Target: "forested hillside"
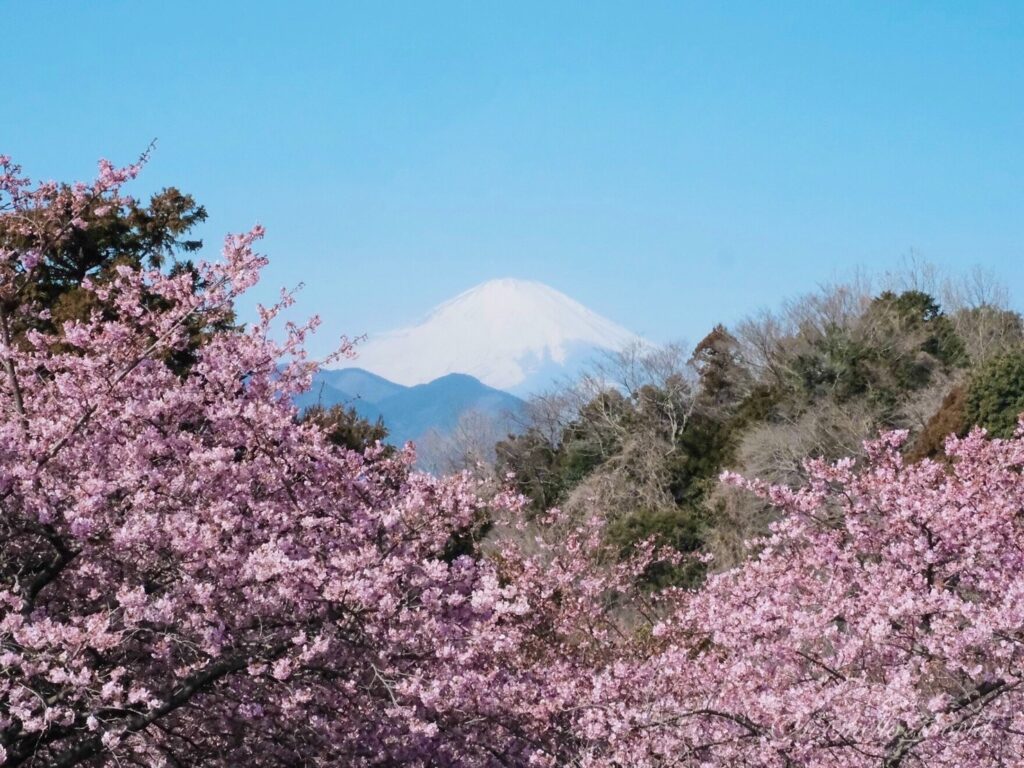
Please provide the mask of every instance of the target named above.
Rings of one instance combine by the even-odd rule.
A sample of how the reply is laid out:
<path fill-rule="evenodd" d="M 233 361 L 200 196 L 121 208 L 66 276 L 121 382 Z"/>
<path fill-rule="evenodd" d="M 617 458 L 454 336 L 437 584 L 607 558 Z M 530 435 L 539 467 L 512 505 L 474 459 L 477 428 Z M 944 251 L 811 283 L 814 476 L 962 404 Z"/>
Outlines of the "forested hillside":
<path fill-rule="evenodd" d="M 528 497 L 536 514 L 556 505 L 576 517 L 598 514 L 609 521 L 607 538 L 625 554 L 648 536 L 683 551 L 713 554 L 712 569 L 732 566 L 744 555 L 743 540 L 764 533 L 772 514 L 766 504 L 719 483 L 719 473 L 728 469 L 791 486 L 806 479 L 805 459 L 863 456 L 863 443 L 883 430 L 909 430 L 904 450 L 909 460 L 941 456 L 947 434 L 963 435 L 975 423 L 1002 437 L 1009 437 L 1024 406 L 1024 323 L 996 285 L 979 273 L 958 281 L 942 281 L 920 270 L 887 280 L 894 286 L 873 291 L 863 282 L 832 286 L 741 322 L 732 330 L 718 324 L 693 349 L 634 347 L 595 363 L 588 375 L 532 400 L 525 431 L 498 444 L 497 476 L 513 473 L 516 488 Z M 704 563 L 648 575 L 656 581 L 693 585 L 703 577 Z"/>

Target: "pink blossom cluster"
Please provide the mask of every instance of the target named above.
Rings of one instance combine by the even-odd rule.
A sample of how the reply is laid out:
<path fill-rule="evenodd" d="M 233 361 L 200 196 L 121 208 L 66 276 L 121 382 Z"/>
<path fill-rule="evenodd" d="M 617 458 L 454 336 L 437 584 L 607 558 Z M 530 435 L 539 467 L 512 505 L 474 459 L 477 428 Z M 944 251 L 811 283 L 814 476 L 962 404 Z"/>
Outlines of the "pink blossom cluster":
<path fill-rule="evenodd" d="M 596 765 L 829 766 L 995 766 L 1024 764 L 1024 481 L 1024 438 L 989 441 L 979 429 L 964 439 L 948 439 L 949 464 L 929 461 L 906 466 L 898 450 L 904 434 L 892 433 L 870 445 L 867 465 L 857 470 L 849 460 L 832 465 L 809 461 L 810 483 L 797 491 L 726 477 L 766 497 L 787 513 L 745 566 L 712 577 L 703 590 L 683 597 L 651 630 L 660 648 L 638 664 L 601 671 L 595 689 L 604 693 L 580 721 L 587 743 L 585 763 Z"/>
<path fill-rule="evenodd" d="M 59 246 L 74 230 L 87 228 L 88 211 L 99 216 L 131 202 L 131 198 L 121 195 L 121 186 L 137 177 L 149 156 L 145 153 L 138 162 L 124 167 L 117 167 L 107 160 L 100 160 L 97 178 L 91 183 L 60 184 L 51 180 L 34 184 L 22 174 L 22 168 L 7 155 L 0 154 L 0 214 L 3 218 L 6 244 L 0 246 L 0 267 L 9 272 L 20 267 L 29 274 L 39 264 L 42 251 Z M 24 287 L 24 281 L 13 280 L 11 274 L 5 274 L 3 288 L 7 299 L 11 291 Z M 19 236 L 32 244 L 28 247 L 16 247 Z"/>

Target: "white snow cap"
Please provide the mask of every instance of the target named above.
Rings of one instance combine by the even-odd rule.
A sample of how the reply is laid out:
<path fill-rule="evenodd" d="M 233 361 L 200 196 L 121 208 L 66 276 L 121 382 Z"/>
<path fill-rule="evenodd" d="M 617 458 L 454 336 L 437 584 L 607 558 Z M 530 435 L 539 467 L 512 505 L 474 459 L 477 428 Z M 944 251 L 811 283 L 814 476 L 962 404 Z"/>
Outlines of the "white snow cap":
<path fill-rule="evenodd" d="M 403 385 L 422 384 L 450 373 L 466 373 L 498 389 L 513 389 L 547 364 L 564 364 L 571 353 L 585 348 L 618 349 L 642 340 L 626 329 L 598 315 L 564 294 L 539 282 L 506 278 L 485 282 L 440 305 L 419 325 L 373 336 L 357 349 L 358 356 L 354 364 Z"/>

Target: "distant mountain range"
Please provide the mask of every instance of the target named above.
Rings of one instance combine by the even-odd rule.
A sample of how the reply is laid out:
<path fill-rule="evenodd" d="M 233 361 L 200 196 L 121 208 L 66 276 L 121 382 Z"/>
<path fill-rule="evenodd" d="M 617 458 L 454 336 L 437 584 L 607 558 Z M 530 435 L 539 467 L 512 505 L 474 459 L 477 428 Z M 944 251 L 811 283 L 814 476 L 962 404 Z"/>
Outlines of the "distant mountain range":
<path fill-rule="evenodd" d="M 389 440 L 396 444 L 451 434 L 463 419 L 472 414 L 477 431 L 484 419 L 493 435 L 515 431 L 522 422 L 525 398 L 572 374 L 602 350 L 617 350 L 634 343 L 645 343 L 639 336 L 598 315 L 557 290 L 537 282 L 501 278 L 481 284 L 436 307 L 423 322 L 415 326 L 374 336 L 357 348 L 358 367 L 322 370 L 317 374 L 312 389 L 297 400 L 299 407 L 349 405 L 370 422 L 381 418 L 389 431 Z"/>
<path fill-rule="evenodd" d="M 485 385 L 475 378 L 464 374 L 448 374 L 425 384 L 403 386 L 360 368 L 348 368 L 336 370 L 322 370 L 315 376 L 312 388 L 297 399 L 297 405 L 304 409 L 318 404 L 328 408 L 337 405 L 354 408 L 358 414 L 372 422 L 380 418 L 388 428 L 390 442 L 400 446 L 407 440 L 418 441 L 433 431 L 442 435 L 450 433 L 466 413 L 472 412 L 488 419 L 504 432 L 516 431 L 525 403 L 520 398 Z"/>

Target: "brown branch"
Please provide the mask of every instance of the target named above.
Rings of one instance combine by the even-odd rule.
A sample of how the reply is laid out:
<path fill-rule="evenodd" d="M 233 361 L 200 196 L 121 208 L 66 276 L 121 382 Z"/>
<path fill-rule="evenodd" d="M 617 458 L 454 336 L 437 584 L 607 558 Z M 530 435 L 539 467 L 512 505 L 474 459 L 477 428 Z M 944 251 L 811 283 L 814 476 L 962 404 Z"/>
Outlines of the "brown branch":
<path fill-rule="evenodd" d="M 14 363 L 10 353 L 12 341 L 10 331 L 8 308 L 0 304 L 0 336 L 7 351 L 3 360 L 3 364 L 11 390 L 14 406 L 18 416 L 22 435 L 27 437 L 28 429 L 28 423 L 24 405 L 23 396 Z"/>
<path fill-rule="evenodd" d="M 147 712 L 128 718 L 121 728 L 110 731 L 119 735 L 138 733 L 190 702 L 196 695 L 206 692 L 220 680 L 247 667 L 255 654 L 242 652 L 216 662 L 197 672 L 181 683 L 162 704 Z M 53 768 L 72 768 L 107 750 L 102 740 L 104 733 L 95 733 L 66 750 L 55 755 L 48 764 Z M 25 750 L 10 755 L 5 765 L 14 768 L 34 758 L 38 741 L 30 738 Z M 290 647 L 290 642 L 283 642 L 272 648 L 267 658 L 277 658 Z"/>

